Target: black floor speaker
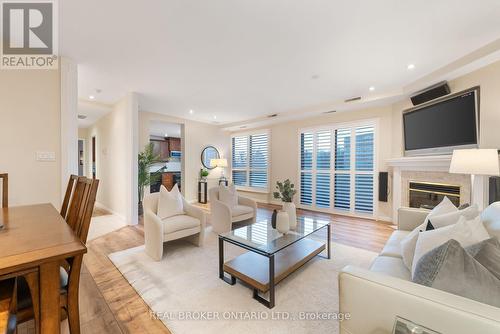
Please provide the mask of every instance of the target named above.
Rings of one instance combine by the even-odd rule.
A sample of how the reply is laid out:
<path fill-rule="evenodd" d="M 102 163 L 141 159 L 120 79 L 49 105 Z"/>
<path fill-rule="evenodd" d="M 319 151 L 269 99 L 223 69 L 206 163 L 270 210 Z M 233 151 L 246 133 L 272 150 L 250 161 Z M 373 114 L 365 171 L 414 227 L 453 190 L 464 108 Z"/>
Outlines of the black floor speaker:
<path fill-rule="evenodd" d="M 378 198 L 379 196 L 379 201 L 383 202 L 387 202 L 388 200 L 388 172 L 379 172 L 379 193 Z"/>
<path fill-rule="evenodd" d="M 500 201 L 500 177 L 490 177 L 489 180 L 489 204 Z"/>

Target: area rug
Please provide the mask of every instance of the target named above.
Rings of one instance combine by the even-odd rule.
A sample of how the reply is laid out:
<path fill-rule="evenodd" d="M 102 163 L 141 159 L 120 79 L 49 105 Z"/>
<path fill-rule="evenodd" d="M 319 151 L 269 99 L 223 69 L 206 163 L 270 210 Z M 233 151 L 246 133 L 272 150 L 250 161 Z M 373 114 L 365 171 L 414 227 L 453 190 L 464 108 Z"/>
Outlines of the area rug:
<path fill-rule="evenodd" d="M 165 244 L 163 260 L 157 263 L 146 255 L 142 246 L 110 254 L 109 258 L 151 309 L 151 316 L 160 319 L 173 334 L 204 334 L 228 332 L 241 334 L 252 333 L 266 334 L 317 333 L 338 333 L 338 272 L 345 266 L 349 264 L 367 268 L 376 255 L 372 252 L 335 243 L 332 243 L 332 259 L 315 258 L 277 285 L 276 294 L 276 306 L 270 310 L 252 298 L 252 290 L 239 281 L 233 287 L 218 278 L 218 252 L 217 237 L 212 231 L 207 231 L 204 247 L 197 247 L 185 241 L 177 241 Z M 241 254 L 245 251 L 225 242 L 225 256 L 226 260 Z"/>

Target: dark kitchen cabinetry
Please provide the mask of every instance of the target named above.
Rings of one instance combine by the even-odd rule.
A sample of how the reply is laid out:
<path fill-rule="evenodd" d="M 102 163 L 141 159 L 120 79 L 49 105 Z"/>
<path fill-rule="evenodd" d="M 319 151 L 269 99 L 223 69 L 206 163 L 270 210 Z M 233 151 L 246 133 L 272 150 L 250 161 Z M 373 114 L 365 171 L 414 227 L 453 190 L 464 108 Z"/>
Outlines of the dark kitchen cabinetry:
<path fill-rule="evenodd" d="M 150 141 L 153 145 L 153 154 L 159 156 L 161 161 L 166 162 L 171 155 L 171 151 L 181 151 L 181 142 L 180 138 L 169 138 L 171 137 L 163 139 L 165 140 L 159 139 L 150 139 Z"/>

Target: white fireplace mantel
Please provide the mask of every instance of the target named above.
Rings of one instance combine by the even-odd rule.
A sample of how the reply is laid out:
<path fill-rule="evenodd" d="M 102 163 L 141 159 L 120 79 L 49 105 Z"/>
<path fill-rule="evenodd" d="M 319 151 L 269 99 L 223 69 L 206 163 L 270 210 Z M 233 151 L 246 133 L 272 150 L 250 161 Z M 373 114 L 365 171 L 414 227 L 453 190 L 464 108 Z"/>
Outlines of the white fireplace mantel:
<path fill-rule="evenodd" d="M 386 162 L 388 166 L 402 170 L 425 171 L 448 171 L 450 166 L 451 160 L 451 155 L 441 155 L 437 156 L 425 156 L 405 157 L 388 159 Z"/>
<path fill-rule="evenodd" d="M 393 158 L 386 160 L 387 166 L 391 167 L 393 172 L 392 197 L 393 222 L 397 224 L 397 213 L 398 209 L 402 204 L 402 193 L 401 195 L 402 183 L 401 172 L 404 171 L 441 172 L 448 172 L 451 161 L 451 155 L 438 155 L 436 156 L 426 156 L 404 157 Z M 487 202 L 487 178 L 482 176 L 476 176 L 474 179 L 472 198 L 471 203 L 477 203 L 480 209 L 485 207 Z"/>

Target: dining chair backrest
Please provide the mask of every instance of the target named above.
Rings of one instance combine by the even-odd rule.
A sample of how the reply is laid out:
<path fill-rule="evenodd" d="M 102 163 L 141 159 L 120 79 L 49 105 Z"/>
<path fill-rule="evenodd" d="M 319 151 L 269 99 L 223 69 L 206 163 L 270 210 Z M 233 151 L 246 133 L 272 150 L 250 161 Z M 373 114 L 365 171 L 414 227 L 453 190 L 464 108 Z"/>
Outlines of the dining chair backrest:
<path fill-rule="evenodd" d="M 61 209 L 60 213 L 62 217 L 66 220 L 68 215 L 68 209 L 75 187 L 77 179 L 78 181 L 78 176 L 76 175 L 71 175 L 69 179 L 65 195 Z"/>
<path fill-rule="evenodd" d="M 78 218 L 75 225 L 73 229 L 81 241 L 85 244 L 87 240 L 88 233 L 96 199 L 97 192 L 99 183 L 99 179 L 86 179 L 83 194 L 84 199 L 79 211 Z"/>
<path fill-rule="evenodd" d="M 8 207 L 8 174 L 6 173 L 2 173 L 1 175 L 0 173 L 0 178 L 2 181 L 2 207 Z"/>

